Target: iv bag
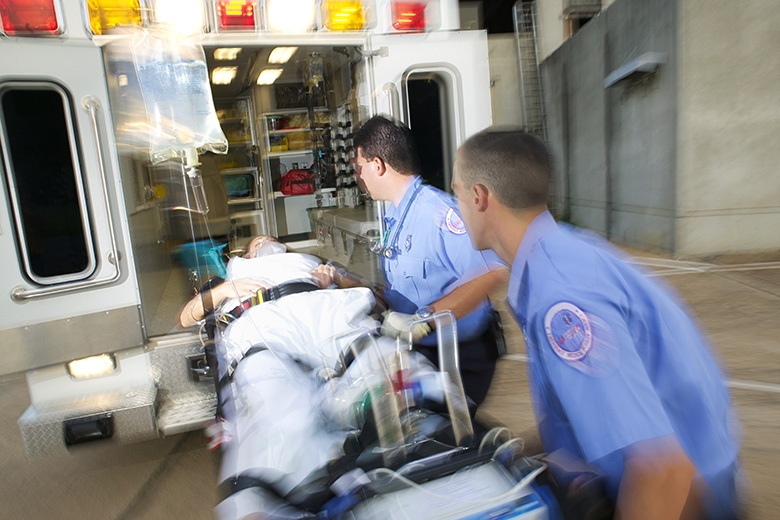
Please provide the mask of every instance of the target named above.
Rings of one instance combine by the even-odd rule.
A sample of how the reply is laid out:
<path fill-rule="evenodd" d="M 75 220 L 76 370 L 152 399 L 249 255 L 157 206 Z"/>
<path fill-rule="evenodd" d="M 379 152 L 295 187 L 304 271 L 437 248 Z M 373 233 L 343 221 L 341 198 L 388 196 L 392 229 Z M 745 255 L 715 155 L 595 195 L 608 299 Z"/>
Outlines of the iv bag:
<path fill-rule="evenodd" d="M 227 153 L 228 143 L 217 118 L 211 93 L 205 55 L 201 46 L 170 31 L 162 28 L 128 30 L 128 36 L 108 46 L 109 71 L 116 79 L 121 115 L 116 137 L 124 144 L 137 148 L 146 148 L 153 164 L 177 157 L 192 156 L 192 149 L 201 152 Z"/>

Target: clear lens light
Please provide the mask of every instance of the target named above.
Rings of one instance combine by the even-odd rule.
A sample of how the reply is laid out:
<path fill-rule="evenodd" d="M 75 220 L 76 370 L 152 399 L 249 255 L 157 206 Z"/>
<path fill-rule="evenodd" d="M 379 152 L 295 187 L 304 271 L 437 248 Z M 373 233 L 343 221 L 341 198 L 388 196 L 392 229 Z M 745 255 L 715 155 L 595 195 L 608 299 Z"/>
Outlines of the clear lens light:
<path fill-rule="evenodd" d="M 264 69 L 260 74 L 257 81 L 257 85 L 268 85 L 272 84 L 279 78 L 283 71 L 283 69 Z"/>
<path fill-rule="evenodd" d="M 217 85 L 225 85 L 230 84 L 235 77 L 237 72 L 237 67 L 217 67 L 212 71 L 211 80 L 212 84 Z"/>
<path fill-rule="evenodd" d="M 270 30 L 279 32 L 298 33 L 310 31 L 313 27 L 315 20 L 315 0 L 266 0 L 267 22 Z"/>
<path fill-rule="evenodd" d="M 214 51 L 213 55 L 215 60 L 222 61 L 231 61 L 236 59 L 240 53 L 242 49 L 240 48 L 219 48 Z"/>
<path fill-rule="evenodd" d="M 70 375 L 76 379 L 86 379 L 106 375 L 115 371 L 116 365 L 113 356 L 105 353 L 100 355 L 76 360 L 71 362 L 67 365 Z"/>
<path fill-rule="evenodd" d="M 167 24 L 172 26 L 180 33 L 184 35 L 191 35 L 200 33 L 203 29 L 204 25 L 204 17 L 203 4 L 202 0 L 156 0 L 154 5 L 155 9 L 155 20 L 159 23 Z"/>
<path fill-rule="evenodd" d="M 268 63 L 275 64 L 283 64 L 288 62 L 296 51 L 297 51 L 298 47 L 278 47 L 273 49 L 268 58 Z"/>

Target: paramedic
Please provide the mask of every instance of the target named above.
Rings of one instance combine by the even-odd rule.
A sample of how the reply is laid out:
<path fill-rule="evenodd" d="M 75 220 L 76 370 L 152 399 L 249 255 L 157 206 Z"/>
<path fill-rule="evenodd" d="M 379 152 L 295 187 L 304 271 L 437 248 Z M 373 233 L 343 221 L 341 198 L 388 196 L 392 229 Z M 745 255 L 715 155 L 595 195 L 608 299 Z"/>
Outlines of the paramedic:
<path fill-rule="evenodd" d="M 493 248 L 511 267 L 507 300 L 525 336 L 534 405 L 541 439 L 547 452 L 561 453 L 603 477 L 616 509 L 616 519 L 737 518 L 738 444 L 733 429 L 737 426 L 722 377 L 699 331 L 669 290 L 664 290 L 621 259 L 615 247 L 597 237 L 557 223 L 546 206 L 551 165 L 547 148 L 531 134 L 512 130 L 487 130 L 468 139 L 457 152 L 452 186 L 475 248 Z M 585 474 L 568 480 L 570 492 Z"/>
<path fill-rule="evenodd" d="M 208 313 L 226 303 L 235 300 L 234 307 L 242 300 L 256 295 L 259 289 L 268 289 L 279 284 L 295 280 L 308 281 L 318 284 L 318 279 L 310 273 L 321 263 L 316 257 L 296 253 L 287 253 L 286 246 L 278 242 L 274 237 L 259 235 L 250 240 L 245 251 L 230 260 L 227 267 L 227 281 L 220 278 L 209 280 L 199 294 L 190 300 L 182 309 L 179 315 L 179 324 L 186 328 L 198 324 Z M 266 271 L 258 274 L 252 259 L 281 253 L 287 254 L 277 262 L 273 262 L 276 266 L 265 263 Z"/>
<path fill-rule="evenodd" d="M 411 320 L 446 310 L 452 311 L 456 317 L 461 373 L 466 394 L 478 405 L 486 398 L 494 372 L 497 356 L 496 340 L 491 330 L 492 308 L 487 298 L 488 294 L 506 279 L 507 271 L 493 252 L 480 253 L 472 247 L 452 196 L 423 183 L 416 149 L 411 132 L 407 127 L 382 116 L 375 116 L 364 123 L 353 136 L 353 144 L 358 153 L 355 170 L 358 183 L 374 200 L 390 202 L 385 218 L 387 230 L 381 244 L 383 269 L 385 276 L 384 297 L 391 312 L 385 318 L 383 332 L 390 335 L 398 335 Z M 413 329 L 415 348 L 437 363 L 436 339 L 426 324 Z"/>

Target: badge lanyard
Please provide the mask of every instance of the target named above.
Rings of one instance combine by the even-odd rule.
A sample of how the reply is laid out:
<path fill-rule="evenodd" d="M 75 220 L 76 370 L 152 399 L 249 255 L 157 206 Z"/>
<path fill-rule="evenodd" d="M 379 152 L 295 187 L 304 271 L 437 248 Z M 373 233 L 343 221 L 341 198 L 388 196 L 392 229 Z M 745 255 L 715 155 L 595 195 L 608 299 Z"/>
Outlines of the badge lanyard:
<path fill-rule="evenodd" d="M 397 253 L 397 248 L 395 247 L 402 225 L 411 206 L 422 187 L 422 182 L 415 189 L 405 207 L 389 241 L 387 240 L 389 229 L 386 232 L 381 242 L 376 242 L 371 250 L 375 253 L 391 260 Z"/>

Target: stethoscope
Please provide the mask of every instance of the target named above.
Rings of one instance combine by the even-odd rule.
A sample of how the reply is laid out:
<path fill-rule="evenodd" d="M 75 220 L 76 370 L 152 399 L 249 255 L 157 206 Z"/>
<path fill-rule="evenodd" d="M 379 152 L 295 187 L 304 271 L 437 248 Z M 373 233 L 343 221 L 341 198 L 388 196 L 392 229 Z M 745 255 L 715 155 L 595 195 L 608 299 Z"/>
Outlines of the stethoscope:
<path fill-rule="evenodd" d="M 386 230 L 384 236 L 381 241 L 375 241 L 372 245 L 370 251 L 378 255 L 383 256 L 387 259 L 391 259 L 395 257 L 398 252 L 398 248 L 396 246 L 401 227 L 412 204 L 418 194 L 421 191 L 422 185 L 421 182 L 415 189 L 405 207 L 398 222 L 397 222 L 393 231 L 393 234 L 389 241 L 387 240 L 390 229 Z"/>

